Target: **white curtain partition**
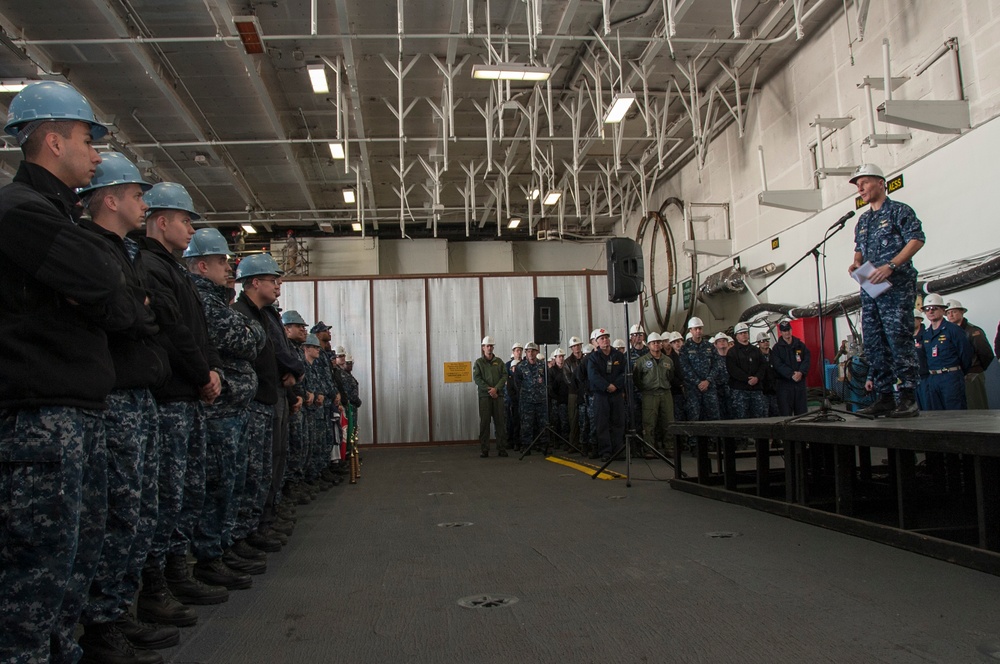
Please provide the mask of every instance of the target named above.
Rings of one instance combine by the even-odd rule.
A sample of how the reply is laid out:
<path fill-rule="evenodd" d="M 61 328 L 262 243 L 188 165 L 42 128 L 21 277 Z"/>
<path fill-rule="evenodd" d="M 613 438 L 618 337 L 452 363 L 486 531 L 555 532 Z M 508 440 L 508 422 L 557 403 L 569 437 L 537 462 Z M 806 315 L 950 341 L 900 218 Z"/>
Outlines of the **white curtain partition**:
<path fill-rule="evenodd" d="M 560 333 L 558 345 L 569 355 L 569 341 L 570 336 L 577 336 L 586 342 L 589 336 L 588 306 L 587 293 L 584 278 L 579 276 L 554 276 L 552 277 L 539 277 L 537 281 L 537 291 L 538 297 L 555 297 L 559 299 L 560 305 Z M 550 354 L 557 347 L 550 344 L 549 349 Z"/>
<path fill-rule="evenodd" d="M 478 404 L 475 384 L 471 382 L 446 383 L 444 379 L 444 363 L 449 362 L 473 362 L 481 355 L 480 302 L 479 278 L 437 278 L 428 280 L 429 310 L 429 353 L 431 412 L 430 440 L 436 442 L 475 439 L 478 434 Z M 503 348 L 496 348 L 495 352 L 501 353 Z"/>
<path fill-rule="evenodd" d="M 425 343 L 427 332 L 425 285 L 424 279 L 374 280 L 372 309 L 375 350 L 374 360 L 376 425 L 375 440 L 379 443 L 400 443 L 427 442 L 429 438 L 428 395 L 428 362 Z"/>
<path fill-rule="evenodd" d="M 333 346 L 344 346 L 347 353 L 353 356 L 354 362 L 353 376 L 359 381 L 359 390 L 362 406 L 358 412 L 359 442 L 364 445 L 374 442 L 372 395 L 373 391 L 370 282 L 366 280 L 322 281 L 316 284 L 318 307 L 316 318 L 331 326 L 331 342 Z"/>
<path fill-rule="evenodd" d="M 511 357 L 510 349 L 514 342 L 525 343 L 532 340 L 534 311 L 533 298 L 533 277 L 521 277 L 483 278 L 483 307 L 484 333 L 493 336 L 497 343 L 496 354 L 506 361 Z"/>
<path fill-rule="evenodd" d="M 608 285 L 606 275 L 590 277 L 591 287 L 592 323 L 593 328 L 603 327 L 608 330 L 612 340 L 619 338 L 628 341 L 628 327 L 625 322 L 624 303 L 611 303 L 608 299 Z M 628 303 L 630 325 L 639 322 L 638 302 Z"/>
<path fill-rule="evenodd" d="M 315 293 L 316 281 L 283 281 L 281 285 L 281 293 L 278 304 L 282 311 L 294 310 L 299 312 L 310 326 L 316 322 L 315 313 Z"/>

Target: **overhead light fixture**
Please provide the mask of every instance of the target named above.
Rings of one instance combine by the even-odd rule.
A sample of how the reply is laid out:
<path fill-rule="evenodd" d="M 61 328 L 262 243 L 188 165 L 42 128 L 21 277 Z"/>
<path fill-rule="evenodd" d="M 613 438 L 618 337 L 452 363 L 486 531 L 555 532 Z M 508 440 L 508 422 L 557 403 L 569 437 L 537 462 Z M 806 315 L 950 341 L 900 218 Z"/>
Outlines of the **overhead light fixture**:
<path fill-rule="evenodd" d="M 265 51 L 260 25 L 255 16 L 234 16 L 233 21 L 246 53 L 251 54 L 263 54 Z"/>
<path fill-rule="evenodd" d="M 37 81 L 22 79 L 0 79 L 0 93 L 16 93 L 21 91 L 28 85 Z"/>
<path fill-rule="evenodd" d="M 552 69 L 548 67 L 533 66 L 515 63 L 499 63 L 494 65 L 474 65 L 472 71 L 473 78 L 484 80 L 545 81 L 551 76 Z"/>
<path fill-rule="evenodd" d="M 353 222 L 352 225 L 352 230 L 356 232 L 361 232 L 362 228 L 362 227 L 361 223 L 357 222 Z"/>
<path fill-rule="evenodd" d="M 307 70 L 314 93 L 319 94 L 325 94 L 329 93 L 329 86 L 325 71 L 325 65 L 322 63 L 307 64 Z"/>
<path fill-rule="evenodd" d="M 343 142 L 330 142 L 329 146 L 331 153 L 333 159 L 345 159 L 346 157 Z"/>
<path fill-rule="evenodd" d="M 610 108 L 604 120 L 604 124 L 620 123 L 636 100 L 636 96 L 631 93 L 620 93 L 614 97 Z"/>
<path fill-rule="evenodd" d="M 529 193 L 528 198 L 529 201 L 533 201 L 538 199 L 540 195 L 540 189 L 536 188 L 535 188 Z"/>
<path fill-rule="evenodd" d="M 255 234 L 258 232 L 252 224 L 241 224 L 241 228 L 248 234 Z"/>
<path fill-rule="evenodd" d="M 551 206 L 556 204 L 560 200 L 562 193 L 560 190 L 550 190 L 546 195 L 543 201 L 543 205 L 547 206 Z"/>
<path fill-rule="evenodd" d="M 351 188 L 345 188 L 342 192 L 344 201 L 345 203 L 352 204 L 356 202 L 355 190 Z"/>
<path fill-rule="evenodd" d="M 514 229 L 518 228 L 521 222 L 521 219 L 517 217 L 514 217 L 509 220 L 508 229 Z"/>

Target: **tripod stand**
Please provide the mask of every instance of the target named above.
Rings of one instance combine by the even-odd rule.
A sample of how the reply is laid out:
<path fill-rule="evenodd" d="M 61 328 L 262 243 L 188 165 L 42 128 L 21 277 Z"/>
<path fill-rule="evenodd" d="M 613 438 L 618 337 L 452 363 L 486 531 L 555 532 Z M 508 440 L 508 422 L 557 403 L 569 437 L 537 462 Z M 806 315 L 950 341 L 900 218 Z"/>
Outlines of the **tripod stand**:
<path fill-rule="evenodd" d="M 827 393 L 825 371 L 825 330 L 821 281 L 820 259 L 826 244 L 836 233 L 843 229 L 847 220 L 855 214 L 851 212 L 840 219 L 827 230 L 822 240 L 802 256 L 777 278 L 756 293 L 759 296 L 810 255 L 814 258 L 820 342 L 819 361 L 823 391 L 822 403 L 817 410 L 788 418 L 785 423 L 800 421 L 807 422 L 823 422 L 846 421 L 838 413 L 849 415 L 864 419 L 873 419 L 873 417 L 844 409 L 833 408 Z"/>
<path fill-rule="evenodd" d="M 529 445 L 523 451 L 518 460 L 521 460 L 528 455 L 536 444 L 544 435 L 548 434 L 553 435 L 564 442 L 578 453 L 580 453 L 580 449 L 575 446 L 552 427 L 550 418 L 549 401 L 549 380 L 547 363 L 548 353 L 548 344 L 543 344 L 545 358 L 542 360 L 546 398 L 545 402 L 546 422 L 545 426 L 539 431 Z M 542 451 L 547 453 L 549 444 L 551 444 L 551 438 L 547 438 L 546 449 Z"/>
<path fill-rule="evenodd" d="M 645 448 L 673 468 L 674 463 L 647 441 L 636 433 L 633 420 L 632 406 L 635 402 L 635 394 L 632 373 L 632 365 L 631 354 L 627 348 L 625 353 L 626 365 L 625 381 L 627 401 L 625 417 L 626 429 L 623 442 L 618 449 L 613 451 L 608 460 L 592 475 L 592 479 L 596 479 L 624 449 L 626 461 L 626 486 L 631 488 L 631 473 L 632 443 L 637 440 Z M 627 301 L 623 304 L 625 313 L 625 321 L 626 329 L 630 329 L 628 306 Z M 602 352 L 596 349 L 595 353 Z"/>

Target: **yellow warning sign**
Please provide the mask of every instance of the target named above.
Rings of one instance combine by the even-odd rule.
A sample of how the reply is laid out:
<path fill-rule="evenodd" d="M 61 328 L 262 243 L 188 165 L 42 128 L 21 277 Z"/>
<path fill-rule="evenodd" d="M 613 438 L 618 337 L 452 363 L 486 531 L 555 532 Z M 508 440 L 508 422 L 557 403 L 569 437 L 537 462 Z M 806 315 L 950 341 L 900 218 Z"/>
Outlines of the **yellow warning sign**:
<path fill-rule="evenodd" d="M 472 382 L 472 363 L 467 361 L 465 362 L 444 362 L 444 383 L 468 383 Z"/>

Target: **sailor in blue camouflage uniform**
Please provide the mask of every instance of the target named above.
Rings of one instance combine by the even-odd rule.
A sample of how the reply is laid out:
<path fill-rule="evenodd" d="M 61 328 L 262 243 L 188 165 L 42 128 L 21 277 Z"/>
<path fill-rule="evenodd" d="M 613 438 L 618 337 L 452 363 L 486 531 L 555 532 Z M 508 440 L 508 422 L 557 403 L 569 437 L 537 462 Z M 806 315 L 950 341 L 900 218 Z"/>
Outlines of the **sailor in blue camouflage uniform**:
<path fill-rule="evenodd" d="M 316 490 L 326 490 L 332 486 L 320 478 L 321 470 L 329 465 L 330 457 L 335 437 L 333 415 L 336 411 L 339 427 L 339 409 L 336 404 L 339 394 L 336 389 L 332 373 L 333 369 L 330 363 L 322 358 L 322 345 L 317 336 L 311 332 L 304 343 L 307 362 L 314 356 L 307 370 L 307 383 L 314 394 L 313 403 L 305 409 L 312 416 L 311 440 L 303 471 L 305 482 Z"/>
<path fill-rule="evenodd" d="M 581 454 L 590 458 L 598 458 L 596 443 L 595 432 L 593 425 L 593 400 L 586 368 L 586 357 L 595 350 L 589 342 L 581 347 L 581 359 L 573 373 L 573 380 L 576 386 L 578 397 L 576 417 L 578 421 L 578 425 Z"/>
<path fill-rule="evenodd" d="M 548 454 L 548 437 L 544 430 L 547 424 L 546 402 L 548 398 L 545 373 L 547 369 L 546 361 L 538 359 L 538 346 L 533 341 L 525 346 L 526 359 L 519 362 L 513 372 L 519 398 L 518 407 L 520 418 L 520 444 L 523 449 L 533 442 L 535 438 L 541 434 L 537 447 L 544 454 Z"/>
<path fill-rule="evenodd" d="M 716 388 L 720 419 L 729 419 L 733 418 L 730 378 L 726 361 L 726 357 L 729 351 L 729 345 L 731 338 L 720 332 L 712 339 L 712 343 L 715 348 L 714 366 L 712 372 L 712 381 Z"/>
<path fill-rule="evenodd" d="M 230 254 L 225 240 L 215 228 L 204 228 L 197 231 L 183 255 L 202 301 L 211 340 L 217 349 L 223 366 L 223 377 L 221 394 L 207 409 L 206 496 L 201 518 L 195 527 L 192 550 L 195 559 L 194 576 L 205 583 L 224 586 L 229 590 L 249 588 L 252 583 L 250 575 L 231 568 L 223 560 L 223 555 L 232 544 L 232 530 L 239 504 L 233 494 L 241 495 L 246 469 L 246 443 L 247 407 L 257 388 L 257 378 L 252 364 L 265 343 L 265 333 L 261 325 L 229 307 L 227 280 L 232 271 L 228 261 Z"/>
<path fill-rule="evenodd" d="M 514 450 L 520 450 L 520 424 L 519 401 L 514 373 L 517 364 L 523 360 L 523 343 L 515 342 L 511 348 L 512 358 L 506 363 L 507 377 L 504 393 L 505 411 L 505 422 L 507 430 L 507 447 Z"/>
<path fill-rule="evenodd" d="M 335 486 L 340 484 L 340 479 L 332 471 L 332 460 L 340 461 L 340 428 L 339 423 L 341 407 L 345 412 L 352 407 L 348 400 L 348 385 L 350 378 L 346 368 L 341 368 L 338 362 L 339 358 L 332 344 L 331 328 L 322 321 L 318 321 L 308 332 L 315 334 L 322 346 L 319 360 L 329 371 L 334 388 L 333 397 L 326 399 L 324 406 L 325 411 L 324 418 L 330 433 L 324 451 L 315 458 L 317 481 Z M 340 347 L 344 351 L 343 358 L 346 366 L 346 350 Z"/>
<path fill-rule="evenodd" d="M 306 361 L 303 344 L 308 335 L 306 323 L 299 312 L 292 310 L 286 310 L 280 315 L 291 348 L 304 369 L 303 378 L 291 389 L 294 396 L 301 399 L 299 407 L 290 414 L 287 460 L 285 475 L 285 492 L 289 498 L 299 504 L 305 504 L 310 501 L 312 493 L 303 485 L 305 464 L 308 460 L 312 419 L 306 416 L 306 407 L 312 404 L 314 396 L 309 386 L 311 379 L 311 367 Z"/>
<path fill-rule="evenodd" d="M 0 617 L 0 660 L 6 664 L 73 663 L 81 656 L 73 635 L 102 547 L 107 507 L 107 465 L 102 411 L 115 378 L 105 330 L 125 330 L 134 324 L 137 312 L 127 290 L 119 262 L 105 241 L 76 225 L 81 211 L 73 188 L 86 186 L 101 159 L 91 145 L 108 131 L 95 119 L 89 103 L 73 88 L 61 82 L 45 81 L 29 85 L 11 101 L 5 131 L 15 137 L 25 156 L 11 183 L 0 190 L 0 255 L 0 457 Z"/>
<path fill-rule="evenodd" d="M 885 177 L 877 165 L 861 164 L 849 182 L 856 185 L 860 196 L 870 207 L 860 218 L 855 228 L 855 248 L 854 261 L 849 267 L 850 274 L 867 262 L 876 268 L 869 280 L 872 284 L 889 283 L 891 287 L 875 299 L 861 289 L 864 351 L 870 366 L 865 388 L 878 394 L 875 403 L 859 412 L 872 416 L 911 417 L 919 415 L 915 392 L 918 381 L 918 365 L 912 337 L 912 311 L 915 303 L 917 271 L 911 260 L 924 244 L 925 238 L 920 221 L 910 206 L 887 198 Z M 892 394 L 898 389 L 898 403 Z"/>
<path fill-rule="evenodd" d="M 692 338 L 686 340 L 678 355 L 685 381 L 687 417 L 691 421 L 708 421 L 720 419 L 720 410 L 717 391 L 713 379 L 713 371 L 715 367 L 717 353 L 711 342 L 702 335 L 704 324 L 700 318 L 694 316 L 687 324 Z"/>
<path fill-rule="evenodd" d="M 927 385 L 927 378 L 929 375 L 926 356 L 923 351 L 923 333 L 926 328 L 924 324 L 925 316 L 923 312 L 919 309 L 914 309 L 914 346 L 917 353 L 919 382 L 915 392 L 917 400 L 918 406 L 921 410 L 928 410 Z"/>
<path fill-rule="evenodd" d="M 733 328 L 737 343 L 727 352 L 726 361 L 730 384 L 731 405 L 730 418 L 735 419 L 758 418 L 768 417 L 768 405 L 763 390 L 767 367 L 767 361 L 760 350 L 749 342 L 750 330 L 748 323 L 740 322 Z"/>
<path fill-rule="evenodd" d="M 927 325 L 921 336 L 922 349 L 927 362 L 928 375 L 925 383 L 927 403 L 927 410 L 966 410 L 967 406 L 965 375 L 972 366 L 975 356 L 974 348 L 965 331 L 957 325 L 945 319 L 945 302 L 939 294 L 930 294 L 924 299 L 922 310 L 926 317 Z"/>
<path fill-rule="evenodd" d="M 198 616 L 183 604 L 215 604 L 228 600 L 228 591 L 220 586 L 209 586 L 192 578 L 187 563 L 188 544 L 204 504 L 205 419 L 203 405 L 214 400 L 221 389 L 221 361 L 209 337 L 201 301 L 187 270 L 175 257 L 187 247 L 194 232 L 191 222 L 200 218 L 187 191 L 177 183 L 159 183 L 143 196 L 147 205 L 146 236 L 137 240 L 149 282 L 158 292 L 153 304 L 163 301 L 178 312 L 175 320 L 158 314 L 157 321 L 163 332 L 159 340 L 168 353 L 172 375 L 166 384 L 152 390 L 157 403 L 157 420 L 160 439 L 160 463 L 157 526 L 143 573 L 143 586 L 137 602 L 137 617 L 143 621 L 182 626 L 194 624 Z"/>
<path fill-rule="evenodd" d="M 101 556 L 80 620 L 85 629 L 80 644 L 84 651 L 84 661 L 98 662 L 133 656 L 105 637 L 114 624 L 134 647 L 149 650 L 175 646 L 179 641 L 179 632 L 176 626 L 161 626 L 138 622 L 129 612 L 139 586 L 139 576 L 151 546 L 156 527 L 158 504 L 159 442 L 156 405 L 151 389 L 163 385 L 170 375 L 169 356 L 157 340 L 161 332 L 150 303 L 156 301 L 159 318 L 176 318 L 177 310 L 149 288 L 138 245 L 126 235 L 142 227 L 147 209 L 142 194 L 152 186 L 143 180 L 137 168 L 120 152 L 105 153 L 90 184 L 79 191 L 90 215 L 79 224 L 107 242 L 119 260 L 137 315 L 133 327 L 107 335 L 116 374 L 114 390 L 107 396 L 108 408 L 104 412 L 108 459 L 108 516 Z"/>
<path fill-rule="evenodd" d="M 602 328 L 596 328 L 590 336 L 597 342 L 597 348 L 585 360 L 586 371 L 593 400 L 595 437 L 598 451 L 603 461 L 610 461 L 611 455 L 623 445 L 626 421 L 624 397 L 627 359 L 624 353 L 611 347 L 609 332 Z"/>

